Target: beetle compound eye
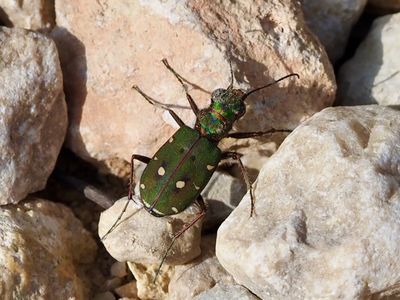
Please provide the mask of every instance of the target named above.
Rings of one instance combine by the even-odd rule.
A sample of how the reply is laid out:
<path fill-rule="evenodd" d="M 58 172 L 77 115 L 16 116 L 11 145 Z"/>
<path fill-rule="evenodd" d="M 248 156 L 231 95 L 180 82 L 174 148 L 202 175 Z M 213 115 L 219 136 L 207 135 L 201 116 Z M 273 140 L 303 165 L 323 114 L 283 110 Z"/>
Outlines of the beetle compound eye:
<path fill-rule="evenodd" d="M 214 101 L 219 98 L 224 94 L 226 90 L 221 88 L 214 90 L 211 95 L 211 100 Z"/>

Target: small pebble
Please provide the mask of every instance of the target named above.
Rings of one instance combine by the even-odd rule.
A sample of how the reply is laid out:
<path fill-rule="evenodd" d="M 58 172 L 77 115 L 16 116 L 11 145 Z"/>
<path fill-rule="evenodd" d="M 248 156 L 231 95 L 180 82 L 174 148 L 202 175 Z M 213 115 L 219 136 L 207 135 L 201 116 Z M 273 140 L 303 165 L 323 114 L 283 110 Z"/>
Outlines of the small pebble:
<path fill-rule="evenodd" d="M 117 261 L 112 265 L 110 269 L 110 273 L 112 276 L 121 278 L 126 276 L 127 274 L 128 276 L 126 264 L 125 262 L 119 262 Z"/>

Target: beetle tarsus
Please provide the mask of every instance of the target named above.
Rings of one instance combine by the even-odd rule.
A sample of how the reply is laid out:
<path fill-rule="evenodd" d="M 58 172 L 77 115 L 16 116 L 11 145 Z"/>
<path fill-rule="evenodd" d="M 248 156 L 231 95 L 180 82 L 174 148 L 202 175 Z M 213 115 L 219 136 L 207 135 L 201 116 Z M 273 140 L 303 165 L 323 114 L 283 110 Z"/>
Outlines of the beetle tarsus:
<path fill-rule="evenodd" d="M 155 283 L 160 273 L 162 267 L 169 252 L 177 239 L 206 215 L 207 207 L 201 195 L 200 194 L 195 203 L 199 205 L 201 211 L 197 213 L 195 218 L 191 221 L 188 223 L 184 224 L 181 230 L 173 236 L 171 242 L 162 258 L 162 259 L 156 271 L 155 276 L 153 280 L 153 284 Z"/>

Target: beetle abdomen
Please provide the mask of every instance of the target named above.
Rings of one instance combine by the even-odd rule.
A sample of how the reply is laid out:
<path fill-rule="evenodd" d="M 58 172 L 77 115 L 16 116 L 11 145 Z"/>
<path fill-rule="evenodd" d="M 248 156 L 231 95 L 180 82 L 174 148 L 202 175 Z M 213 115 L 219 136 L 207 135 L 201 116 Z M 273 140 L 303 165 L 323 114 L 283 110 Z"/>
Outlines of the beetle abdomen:
<path fill-rule="evenodd" d="M 163 216 L 177 214 L 187 208 L 199 195 L 210 179 L 221 158 L 221 151 L 217 146 L 206 138 L 200 136 L 199 132 L 188 127 L 182 127 L 161 147 L 148 164 L 143 173 L 140 182 L 140 191 L 141 197 L 147 209 L 153 214 L 157 216 Z"/>

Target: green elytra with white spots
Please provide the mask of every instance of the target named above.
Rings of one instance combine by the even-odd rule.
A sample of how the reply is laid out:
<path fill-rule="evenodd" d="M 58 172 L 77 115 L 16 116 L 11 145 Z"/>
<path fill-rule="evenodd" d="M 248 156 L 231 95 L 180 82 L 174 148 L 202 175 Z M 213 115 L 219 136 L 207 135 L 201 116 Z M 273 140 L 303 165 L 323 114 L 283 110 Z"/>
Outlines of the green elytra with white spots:
<path fill-rule="evenodd" d="M 140 180 L 140 193 L 142 200 L 149 212 L 156 216 L 163 216 L 176 214 L 186 209 L 199 195 L 210 179 L 221 158 L 221 151 L 215 144 L 202 135 L 196 130 L 183 126 L 162 146 L 152 158 L 145 169 Z M 151 209 L 153 203 L 157 204 Z"/>

